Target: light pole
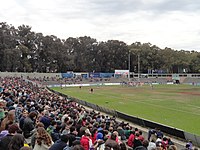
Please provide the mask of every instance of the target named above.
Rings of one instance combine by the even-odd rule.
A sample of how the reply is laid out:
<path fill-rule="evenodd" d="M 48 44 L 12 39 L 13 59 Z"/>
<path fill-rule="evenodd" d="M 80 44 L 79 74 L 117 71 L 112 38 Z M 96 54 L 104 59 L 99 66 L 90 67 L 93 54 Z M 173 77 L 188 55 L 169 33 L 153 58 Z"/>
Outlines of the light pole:
<path fill-rule="evenodd" d="M 129 69 L 128 78 L 130 82 L 130 53 L 129 51 L 128 60 L 128 71 Z"/>
<path fill-rule="evenodd" d="M 138 54 L 138 82 L 140 82 L 140 54 Z"/>

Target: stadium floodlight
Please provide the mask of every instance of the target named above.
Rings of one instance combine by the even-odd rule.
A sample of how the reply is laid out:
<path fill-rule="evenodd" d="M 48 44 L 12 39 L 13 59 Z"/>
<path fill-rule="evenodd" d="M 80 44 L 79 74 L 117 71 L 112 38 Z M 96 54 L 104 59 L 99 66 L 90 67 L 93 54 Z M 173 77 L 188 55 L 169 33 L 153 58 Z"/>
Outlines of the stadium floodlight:
<path fill-rule="evenodd" d="M 128 71 L 129 69 L 128 78 L 130 82 L 130 53 L 129 51 L 128 60 Z"/>
<path fill-rule="evenodd" d="M 140 54 L 138 54 L 138 82 L 140 82 Z"/>

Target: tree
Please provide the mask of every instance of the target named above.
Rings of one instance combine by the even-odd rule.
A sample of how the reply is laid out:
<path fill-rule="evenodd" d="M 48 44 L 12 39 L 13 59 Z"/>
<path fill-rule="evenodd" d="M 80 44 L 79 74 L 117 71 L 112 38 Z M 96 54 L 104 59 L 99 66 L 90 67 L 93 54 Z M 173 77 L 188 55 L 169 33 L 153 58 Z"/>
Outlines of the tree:
<path fill-rule="evenodd" d="M 138 72 L 147 73 L 151 70 L 162 70 L 167 73 L 182 73 L 186 72 L 191 73 L 200 73 L 199 65 L 200 53 L 193 50 L 194 51 L 187 51 L 183 50 L 179 51 L 168 48 L 161 49 L 155 45 L 148 43 L 144 43 L 136 42 L 128 45 L 122 41 L 114 40 L 109 40 L 105 42 L 99 42 L 94 38 L 88 36 L 78 37 L 76 38 L 70 37 L 65 40 L 52 35 L 43 36 L 43 34 L 31 31 L 31 27 L 27 25 L 22 25 L 17 28 L 4 22 L 0 22 L 0 71 L 11 71 L 34 72 L 54 72 L 79 71 L 94 72 L 114 72 L 115 69 L 128 69 L 129 61 L 128 56 L 131 55 L 130 68 L 131 72 Z"/>

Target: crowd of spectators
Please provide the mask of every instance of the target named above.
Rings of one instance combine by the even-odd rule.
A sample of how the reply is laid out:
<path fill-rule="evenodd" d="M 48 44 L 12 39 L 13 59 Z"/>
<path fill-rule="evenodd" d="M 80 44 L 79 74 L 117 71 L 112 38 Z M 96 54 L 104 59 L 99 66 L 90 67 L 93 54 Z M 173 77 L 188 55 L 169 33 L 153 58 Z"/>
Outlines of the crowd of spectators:
<path fill-rule="evenodd" d="M 108 82 L 113 80 L 115 78 L 95 78 L 91 77 L 87 78 L 79 77 L 66 78 L 56 77 L 45 77 L 47 76 L 39 77 L 31 77 L 27 76 L 27 79 L 37 83 L 39 84 L 43 84 L 46 85 L 54 83 L 57 84 L 76 84 L 91 83 L 104 82 Z M 115 80 L 117 80 L 116 78 Z"/>
<path fill-rule="evenodd" d="M 117 121 L 115 116 L 107 116 L 93 110 L 87 109 L 79 104 L 60 96 L 50 92 L 45 88 L 41 88 L 31 82 L 28 82 L 22 79 L 24 78 L 10 77 L 0 78 L 1 87 L 0 100 L 0 150 L 105 150 L 125 150 L 129 149 L 138 150 L 175 150 L 177 149 L 173 142 L 168 138 L 164 136 L 162 132 L 157 129 L 149 131 L 149 135 L 147 139 L 144 138 L 142 131 L 122 121 Z M 193 150 L 192 142 L 187 144 L 185 149 Z"/>

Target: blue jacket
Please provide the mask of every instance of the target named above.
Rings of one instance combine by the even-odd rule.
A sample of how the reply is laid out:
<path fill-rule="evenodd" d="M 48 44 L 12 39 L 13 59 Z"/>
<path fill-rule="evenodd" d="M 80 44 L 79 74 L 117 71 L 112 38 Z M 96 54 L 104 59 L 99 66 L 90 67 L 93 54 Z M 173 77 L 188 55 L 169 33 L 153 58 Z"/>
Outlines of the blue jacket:
<path fill-rule="evenodd" d="M 60 140 L 57 140 L 50 148 L 49 150 L 63 150 L 67 145 L 68 144 Z"/>
<path fill-rule="evenodd" d="M 44 116 L 40 119 L 40 123 L 41 121 L 44 125 L 45 129 L 46 129 L 50 126 L 51 122 L 51 119 L 49 117 L 45 116 Z"/>

